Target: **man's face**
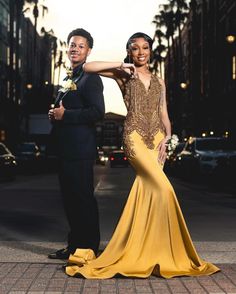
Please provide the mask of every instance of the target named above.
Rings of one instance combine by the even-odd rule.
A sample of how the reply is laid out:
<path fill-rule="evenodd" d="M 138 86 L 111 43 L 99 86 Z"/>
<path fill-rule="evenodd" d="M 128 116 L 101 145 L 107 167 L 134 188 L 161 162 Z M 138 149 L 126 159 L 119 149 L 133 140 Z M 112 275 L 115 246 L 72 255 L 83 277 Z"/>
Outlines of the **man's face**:
<path fill-rule="evenodd" d="M 87 39 L 81 36 L 72 36 L 70 40 L 68 46 L 68 52 L 67 52 L 69 60 L 70 60 L 72 68 L 73 68 L 82 63 L 85 61 L 86 61 L 87 56 L 90 54 L 91 50 L 88 45 Z"/>

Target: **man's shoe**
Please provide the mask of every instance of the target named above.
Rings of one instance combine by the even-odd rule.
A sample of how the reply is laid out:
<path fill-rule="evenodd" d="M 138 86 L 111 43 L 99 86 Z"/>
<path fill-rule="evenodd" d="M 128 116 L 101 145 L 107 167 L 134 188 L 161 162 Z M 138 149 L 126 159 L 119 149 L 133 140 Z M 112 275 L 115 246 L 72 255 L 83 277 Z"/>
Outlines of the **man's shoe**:
<path fill-rule="evenodd" d="M 55 252 L 49 254 L 48 257 L 48 258 L 53 259 L 58 259 L 67 260 L 69 257 L 71 253 L 71 252 L 68 248 L 64 248 L 62 249 L 61 249 Z"/>
<path fill-rule="evenodd" d="M 67 266 L 72 266 L 75 264 L 68 262 L 64 263 L 61 267 L 61 269 L 65 271 Z"/>

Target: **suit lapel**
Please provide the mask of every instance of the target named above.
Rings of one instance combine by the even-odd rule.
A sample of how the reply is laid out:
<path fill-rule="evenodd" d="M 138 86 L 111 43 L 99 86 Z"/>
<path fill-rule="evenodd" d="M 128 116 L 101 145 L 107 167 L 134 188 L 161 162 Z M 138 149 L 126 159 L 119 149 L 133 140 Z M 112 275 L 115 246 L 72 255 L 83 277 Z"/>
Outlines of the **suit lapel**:
<path fill-rule="evenodd" d="M 69 91 L 69 90 L 65 92 L 63 92 L 59 91 L 55 101 L 55 105 L 58 104 Z"/>
<path fill-rule="evenodd" d="M 70 90 L 68 90 L 64 92 L 59 91 L 59 92 L 55 101 L 55 105 L 59 103 L 65 96 Z M 83 71 L 79 74 L 80 75 L 73 78 L 72 79 L 72 80 L 76 85 L 82 77 L 84 73 Z"/>
<path fill-rule="evenodd" d="M 79 74 L 80 75 L 74 78 L 71 79 L 73 80 L 75 84 L 78 83 L 78 82 L 82 77 L 84 73 L 84 71 L 83 71 Z"/>

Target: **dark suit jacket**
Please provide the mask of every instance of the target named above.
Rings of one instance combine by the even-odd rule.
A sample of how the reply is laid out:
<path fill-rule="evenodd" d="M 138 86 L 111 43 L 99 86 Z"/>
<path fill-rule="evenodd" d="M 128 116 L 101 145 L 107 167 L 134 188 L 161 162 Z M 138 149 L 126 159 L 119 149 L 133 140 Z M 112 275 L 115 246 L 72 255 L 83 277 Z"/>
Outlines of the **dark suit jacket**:
<path fill-rule="evenodd" d="M 100 77 L 96 74 L 82 73 L 80 65 L 80 71 L 77 68 L 77 72 L 80 72 L 79 76 L 73 76 L 73 80 L 76 82 L 77 90 L 69 91 L 65 93 L 59 93 L 55 103 L 55 107 L 59 107 L 59 102 L 61 101 L 66 110 L 65 110 L 63 118 L 61 121 L 54 121 L 52 131 L 52 136 L 58 156 L 64 159 L 95 159 L 97 151 L 95 123 L 103 119 L 105 111 L 103 93 L 103 85 Z"/>

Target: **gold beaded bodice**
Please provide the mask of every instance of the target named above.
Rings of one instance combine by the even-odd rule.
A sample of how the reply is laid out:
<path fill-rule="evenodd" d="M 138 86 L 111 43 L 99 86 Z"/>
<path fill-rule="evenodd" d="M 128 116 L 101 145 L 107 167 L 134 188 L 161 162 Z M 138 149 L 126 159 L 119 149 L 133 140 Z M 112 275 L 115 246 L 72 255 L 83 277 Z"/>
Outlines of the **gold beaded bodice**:
<path fill-rule="evenodd" d="M 124 101 L 128 111 L 124 125 L 124 129 L 123 140 L 124 146 L 127 156 L 135 156 L 134 151 L 132 147 L 133 143 L 129 135 L 135 130 L 141 137 L 146 146 L 150 149 L 154 149 L 154 136 L 160 131 L 164 132 L 164 128 L 160 116 L 163 102 L 161 86 L 160 82 L 156 76 L 152 75 L 149 89 L 147 90 L 142 82 L 139 78 L 130 79 L 125 86 Z"/>

